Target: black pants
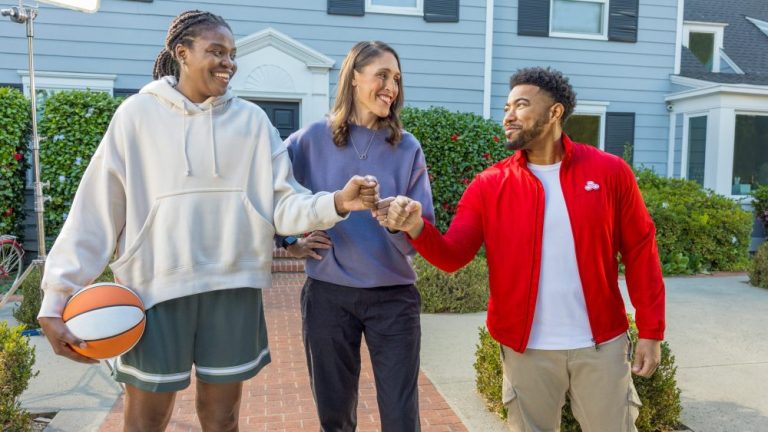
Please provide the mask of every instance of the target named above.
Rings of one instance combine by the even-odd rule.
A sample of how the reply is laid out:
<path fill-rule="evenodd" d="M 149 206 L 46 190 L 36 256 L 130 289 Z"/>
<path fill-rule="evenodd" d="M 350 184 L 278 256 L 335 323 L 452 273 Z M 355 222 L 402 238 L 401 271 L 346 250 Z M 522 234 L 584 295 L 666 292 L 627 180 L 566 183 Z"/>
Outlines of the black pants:
<path fill-rule="evenodd" d="M 377 393 L 377 399 L 383 432 L 420 432 L 418 392 L 419 355 L 421 334 L 420 325 L 420 295 L 413 285 L 396 286 L 364 289 L 341 286 L 308 278 L 301 293 L 301 305 L 304 343 L 313 394 L 318 411 L 322 432 L 351 432 L 356 430 L 359 378 L 361 366 L 360 351 L 362 335 L 364 334 L 371 358 Z"/>

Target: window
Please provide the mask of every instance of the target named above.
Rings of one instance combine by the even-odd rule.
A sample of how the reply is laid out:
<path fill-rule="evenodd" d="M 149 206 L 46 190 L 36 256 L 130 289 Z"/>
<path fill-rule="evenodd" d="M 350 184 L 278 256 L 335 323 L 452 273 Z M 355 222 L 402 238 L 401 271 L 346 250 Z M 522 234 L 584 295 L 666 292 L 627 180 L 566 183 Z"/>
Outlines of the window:
<path fill-rule="evenodd" d="M 732 195 L 746 195 L 759 185 L 768 185 L 768 115 L 736 115 L 735 129 L 734 156 L 732 184 Z"/>
<path fill-rule="evenodd" d="M 707 70 L 711 72 L 721 72 L 721 60 L 725 60 L 722 55 L 723 43 L 724 29 L 727 24 L 717 23 L 694 22 L 686 21 L 683 28 L 683 46 L 689 49 Z"/>
<path fill-rule="evenodd" d="M 687 171 L 687 179 L 695 181 L 700 185 L 704 185 L 705 159 L 707 124 L 707 116 L 689 117 L 688 132 Z"/>
<path fill-rule="evenodd" d="M 421 16 L 423 13 L 423 0 L 366 0 L 366 12 L 375 13 L 401 14 L 404 15 L 416 15 Z"/>
<path fill-rule="evenodd" d="M 607 39 L 607 26 L 605 25 L 608 20 L 608 9 L 607 0 L 551 0 L 550 36 L 558 36 L 588 38 Z"/>
<path fill-rule="evenodd" d="M 327 0 L 327 13 L 333 15 L 363 16 L 367 13 L 379 13 L 421 16 L 427 22 L 459 22 L 460 0 Z"/>
<path fill-rule="evenodd" d="M 689 36 L 688 47 L 701 63 L 710 71 L 712 71 L 714 54 L 714 39 L 715 35 L 712 33 L 705 33 L 691 32 Z"/>
<path fill-rule="evenodd" d="M 572 115 L 567 119 L 563 129 L 572 140 L 583 143 L 592 145 L 603 150 L 605 145 L 604 132 L 605 119 L 608 102 L 592 101 L 579 101 Z"/>
<path fill-rule="evenodd" d="M 518 35 L 546 37 L 550 36 L 586 39 L 608 40 L 623 42 L 637 42 L 639 4 L 637 0 L 518 0 L 518 8 L 517 31 Z"/>

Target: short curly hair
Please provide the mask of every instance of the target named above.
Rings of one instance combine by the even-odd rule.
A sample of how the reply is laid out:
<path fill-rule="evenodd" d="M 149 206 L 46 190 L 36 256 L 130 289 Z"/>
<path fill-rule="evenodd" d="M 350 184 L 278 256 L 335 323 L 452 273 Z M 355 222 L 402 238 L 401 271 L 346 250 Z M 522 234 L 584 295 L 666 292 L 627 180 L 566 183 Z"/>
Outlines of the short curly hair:
<path fill-rule="evenodd" d="M 576 94 L 569 82 L 568 78 L 559 71 L 552 68 L 532 67 L 520 69 L 510 78 L 510 90 L 518 85 L 528 84 L 536 86 L 544 90 L 558 103 L 564 105 L 564 113 L 561 119 L 562 125 L 572 113 L 576 104 Z"/>

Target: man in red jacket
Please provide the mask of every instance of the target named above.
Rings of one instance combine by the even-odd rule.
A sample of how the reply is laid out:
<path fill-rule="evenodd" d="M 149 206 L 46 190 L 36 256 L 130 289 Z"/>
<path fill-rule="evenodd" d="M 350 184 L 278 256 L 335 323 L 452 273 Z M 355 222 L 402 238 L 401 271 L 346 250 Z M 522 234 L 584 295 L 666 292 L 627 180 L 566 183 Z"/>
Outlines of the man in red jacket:
<path fill-rule="evenodd" d="M 407 232 L 419 253 L 432 264 L 446 271 L 455 271 L 468 263 L 485 243 L 490 283 L 487 326 L 492 336 L 501 343 L 504 368 L 503 397 L 512 431 L 559 431 L 561 409 L 568 394 L 574 414 L 584 431 L 636 431 L 634 424 L 640 404 L 630 373 L 649 378 L 660 363 L 660 344 L 664 334 L 665 295 L 653 224 L 644 204 L 632 170 L 622 159 L 587 145 L 575 143 L 561 130 L 564 122 L 572 112 L 576 102 L 575 94 L 567 79 L 558 70 L 531 68 L 518 71 L 512 78 L 503 122 L 508 147 L 517 153 L 480 173 L 463 194 L 450 227 L 444 235 L 421 217 L 421 204 L 401 195 L 387 207 L 376 212 L 381 225 Z M 628 324 L 618 282 L 618 257 L 625 264 L 628 291 L 636 312 L 639 339 L 634 351 L 627 335 Z"/>

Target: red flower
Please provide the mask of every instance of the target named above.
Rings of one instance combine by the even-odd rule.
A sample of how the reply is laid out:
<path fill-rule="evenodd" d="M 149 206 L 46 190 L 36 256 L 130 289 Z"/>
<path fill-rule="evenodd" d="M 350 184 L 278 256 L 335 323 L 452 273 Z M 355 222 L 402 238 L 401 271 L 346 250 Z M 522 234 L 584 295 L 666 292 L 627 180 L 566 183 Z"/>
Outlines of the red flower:
<path fill-rule="evenodd" d="M 496 144 L 497 142 L 498 144 L 499 140 L 498 136 L 493 136 L 493 140 Z"/>
<path fill-rule="evenodd" d="M 8 217 L 12 216 L 13 214 L 14 209 L 12 208 L 8 208 L 3 214 L 3 216 Z"/>
<path fill-rule="evenodd" d="M 491 157 L 492 156 L 488 153 L 484 153 L 482 156 L 484 159 L 489 160 Z"/>
<path fill-rule="evenodd" d="M 22 154 L 17 152 L 17 153 L 14 154 L 14 158 L 16 161 L 20 161 L 23 157 L 23 155 Z"/>
<path fill-rule="evenodd" d="M 442 203 L 442 208 L 446 210 L 449 210 L 451 206 L 449 205 L 451 204 L 446 203 Z"/>
<path fill-rule="evenodd" d="M 455 134 L 452 134 L 450 139 L 453 141 L 456 141 L 458 139 L 458 135 L 454 133 Z"/>
<path fill-rule="evenodd" d="M 462 181 L 462 182 L 464 185 L 468 185 L 470 182 L 471 181 L 467 178 L 463 178 Z"/>

